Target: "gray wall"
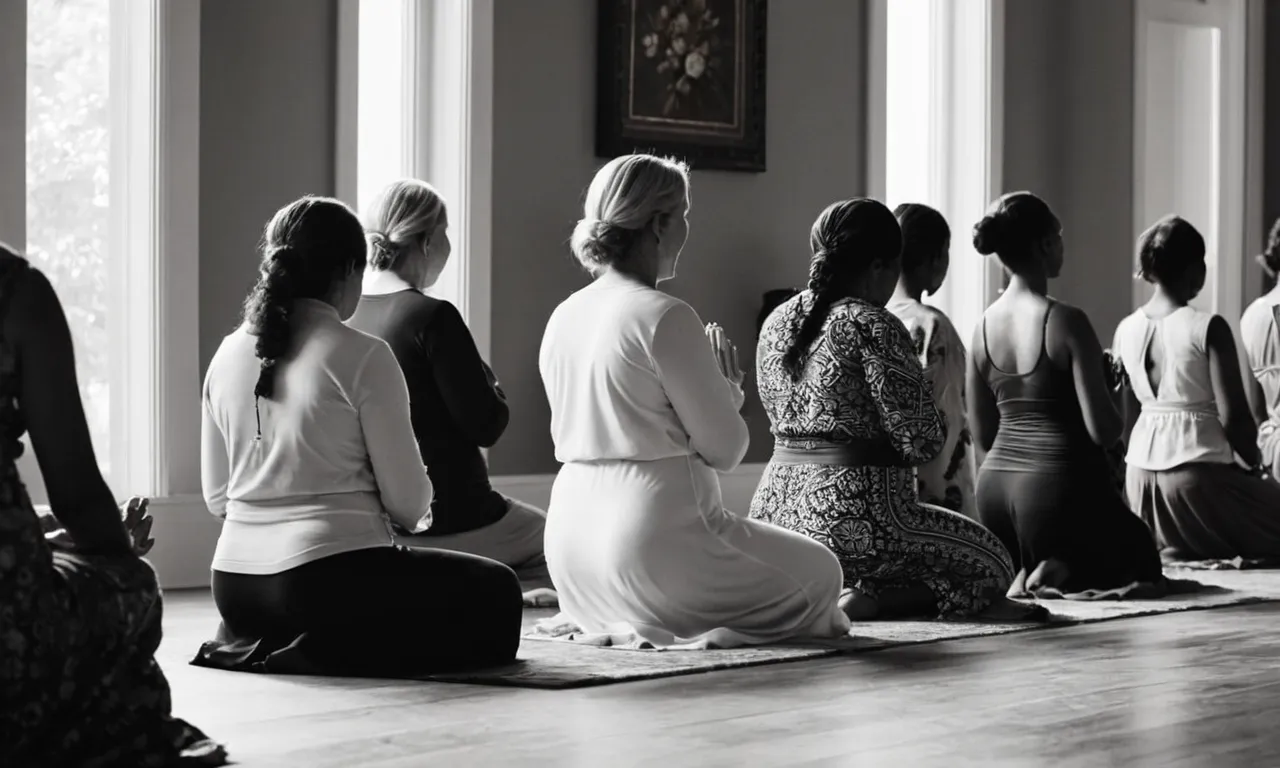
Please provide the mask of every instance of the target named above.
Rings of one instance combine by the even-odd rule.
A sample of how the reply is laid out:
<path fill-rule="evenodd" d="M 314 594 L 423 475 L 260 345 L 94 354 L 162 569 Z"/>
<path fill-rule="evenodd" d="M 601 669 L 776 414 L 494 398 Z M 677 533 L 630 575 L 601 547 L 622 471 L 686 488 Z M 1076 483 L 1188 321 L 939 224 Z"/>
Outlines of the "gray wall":
<path fill-rule="evenodd" d="M 581 216 L 581 195 L 600 161 L 593 156 L 595 8 L 594 0 L 539 0 L 496 3 L 494 112 L 493 361 L 511 401 L 513 417 L 505 437 L 490 453 L 492 471 L 504 474 L 544 473 L 556 469 L 548 428 L 549 412 L 535 362 L 544 323 L 557 303 L 586 282 L 565 246 L 574 222 Z M 676 279 L 663 286 L 691 303 L 705 319 L 720 322 L 742 350 L 754 350 L 754 322 L 762 292 L 773 287 L 802 284 L 807 271 L 809 225 L 827 203 L 864 192 L 864 4 L 859 0 L 805 0 L 803 13 L 785 13 L 786 3 L 771 3 L 768 45 L 768 172 L 762 174 L 694 173 L 691 232 Z M 766 460 L 772 448 L 767 425 L 750 375 L 746 384 L 752 443 L 748 461 Z"/>
<path fill-rule="evenodd" d="M 547 473 L 555 468 L 547 426 L 549 414 L 535 362 L 544 321 L 558 302 L 585 282 L 565 246 L 585 187 L 600 161 L 593 156 L 595 6 L 593 0 L 504 1 L 496 3 L 494 111 L 493 360 L 513 403 L 509 432 L 490 454 L 495 474 Z M 692 303 L 705 319 L 721 322 L 744 351 L 754 347 L 754 318 L 762 291 L 804 281 L 809 224 L 826 202 L 864 193 L 865 9 L 862 0 L 805 0 L 803 14 L 782 12 L 783 3 L 772 3 L 769 34 L 768 169 L 764 175 L 695 172 L 691 236 L 671 291 Z M 336 0 L 220 0 L 202 5 L 200 360 L 206 364 L 221 338 L 237 321 L 240 303 L 254 279 L 256 239 L 274 209 L 303 193 L 333 193 Z M 1019 0 L 1006 4 L 1005 190 L 1032 189 L 1047 199 L 1065 223 L 1069 257 L 1054 294 L 1087 310 L 1104 344 L 1130 305 L 1132 264 L 1133 0 Z M 772 445 L 750 375 L 747 412 L 753 438 L 748 460 L 764 460 Z M 1266 222 L 1280 215 L 1280 151 L 1267 152 Z M 1267 52 L 1268 125 L 1280 123 L 1280 52 Z M 1280 39 L 1280 0 L 1269 0 L 1268 39 Z"/>
<path fill-rule="evenodd" d="M 238 325 L 240 304 L 255 280 L 258 261 L 256 245 L 264 224 L 279 207 L 307 193 L 330 195 L 334 193 L 336 38 L 336 0 L 218 0 L 201 4 L 200 239 L 200 355 L 202 372 L 225 334 Z"/>

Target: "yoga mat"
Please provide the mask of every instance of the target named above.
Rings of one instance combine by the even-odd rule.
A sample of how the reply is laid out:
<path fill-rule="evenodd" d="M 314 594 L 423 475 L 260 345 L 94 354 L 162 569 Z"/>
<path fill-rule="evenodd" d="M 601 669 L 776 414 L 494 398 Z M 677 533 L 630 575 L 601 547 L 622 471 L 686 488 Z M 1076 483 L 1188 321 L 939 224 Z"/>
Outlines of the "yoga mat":
<path fill-rule="evenodd" d="M 810 643 L 714 650 L 643 650 L 624 638 L 613 638 L 614 645 L 607 647 L 568 640 L 524 637 L 517 662 L 507 666 L 478 671 L 432 675 L 422 679 L 441 682 L 548 689 L 578 688 L 836 656 L 892 647 L 974 637 L 1017 633 L 1132 617 L 1280 601 L 1280 571 L 1198 571 L 1193 575 L 1206 587 L 1202 591 L 1153 600 L 1089 601 L 1048 600 L 1042 602 L 1055 616 L 1049 624 L 1013 624 L 984 622 L 892 621 L 861 622 L 854 625 L 849 637 L 821 644 Z M 554 616 L 555 610 L 526 611 L 527 618 L 535 620 Z"/>

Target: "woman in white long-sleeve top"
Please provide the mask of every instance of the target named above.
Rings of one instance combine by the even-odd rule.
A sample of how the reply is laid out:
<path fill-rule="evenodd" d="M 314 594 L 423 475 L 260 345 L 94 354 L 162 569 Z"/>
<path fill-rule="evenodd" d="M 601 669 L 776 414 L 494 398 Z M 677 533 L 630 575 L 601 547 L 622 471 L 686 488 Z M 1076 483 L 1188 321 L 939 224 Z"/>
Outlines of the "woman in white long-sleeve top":
<path fill-rule="evenodd" d="M 546 560 L 566 619 L 590 633 L 631 634 L 658 646 L 693 644 L 719 647 L 846 634 L 850 625 L 838 604 L 842 577 L 839 563 L 828 549 L 807 537 L 734 514 L 723 507 L 717 472 L 731 470 L 741 461 L 748 444 L 747 428 L 739 412 L 743 399 L 737 353 L 717 326 L 705 327 L 691 306 L 655 288 L 658 282 L 671 278 L 688 233 L 688 177 L 684 165 L 642 154 L 613 159 L 595 175 L 571 243 L 574 254 L 596 280 L 564 301 L 549 319 L 540 353 L 540 368 L 551 408 L 551 427 L 557 458 L 563 465 L 554 484 L 545 534 Z"/>
<path fill-rule="evenodd" d="M 512 569 L 488 559 L 437 550 L 411 550 L 393 546 L 390 521 L 416 534 L 431 526 L 432 485 L 420 459 L 411 426 L 406 382 L 387 343 L 343 325 L 358 303 L 367 253 L 364 232 L 358 218 L 339 201 L 308 196 L 280 210 L 265 228 L 260 279 L 246 302 L 244 324 L 224 339 L 209 366 L 203 391 L 202 486 L 210 512 L 224 520 L 213 563 L 212 592 L 223 621 L 216 640 L 204 644 L 193 664 L 246 671 L 405 677 L 444 668 L 510 662 L 519 646 L 521 591 Z M 427 610 L 406 610 L 405 595 L 431 600 Z M 467 585 L 465 592 L 447 588 L 450 583 Z"/>

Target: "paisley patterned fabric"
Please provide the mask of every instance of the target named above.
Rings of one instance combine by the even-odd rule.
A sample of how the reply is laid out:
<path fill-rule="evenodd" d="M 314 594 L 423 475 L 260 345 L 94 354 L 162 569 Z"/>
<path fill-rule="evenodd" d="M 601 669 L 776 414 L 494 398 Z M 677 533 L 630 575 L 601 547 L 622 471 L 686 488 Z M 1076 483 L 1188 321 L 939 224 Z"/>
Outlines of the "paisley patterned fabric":
<path fill-rule="evenodd" d="M 51 549 L 16 468 L 24 429 L 18 402 L 18 359 L 0 337 L 0 766 L 113 766 L 226 765 L 225 752 L 194 727 L 172 716 L 169 686 L 153 655 L 161 640 L 161 598 L 154 570 L 139 557 L 115 558 L 82 555 Z M 0 249 L 0 318 L 4 318 L 7 298 L 26 263 Z"/>
<path fill-rule="evenodd" d="M 931 386 L 935 402 L 945 422 L 946 438 L 943 450 L 932 460 L 916 469 L 919 500 L 958 512 L 976 520 L 974 496 L 974 457 L 971 435 L 967 426 L 965 392 L 966 348 L 948 317 L 938 309 L 914 300 L 893 301 L 887 308 L 906 326 L 911 338 L 913 349 Z"/>
<path fill-rule="evenodd" d="M 830 547 L 840 559 L 847 585 L 874 597 L 882 590 L 926 585 L 933 593 L 940 616 L 951 617 L 978 613 L 1009 588 L 1014 572 L 1009 554 L 996 537 L 973 520 L 943 508 L 918 502 L 916 471 L 904 468 L 770 462 L 752 503 L 751 516 L 806 534 Z M 799 381 L 793 382 L 782 364 L 802 314 L 812 305 L 812 295 L 805 291 L 773 312 L 762 331 L 757 354 L 759 388 L 778 446 L 803 449 L 828 443 L 846 443 L 886 439 L 910 464 L 925 464 L 938 455 L 946 439 L 945 427 L 904 325 L 887 310 L 855 299 L 837 303 L 831 310 L 818 339 L 811 348 Z"/>

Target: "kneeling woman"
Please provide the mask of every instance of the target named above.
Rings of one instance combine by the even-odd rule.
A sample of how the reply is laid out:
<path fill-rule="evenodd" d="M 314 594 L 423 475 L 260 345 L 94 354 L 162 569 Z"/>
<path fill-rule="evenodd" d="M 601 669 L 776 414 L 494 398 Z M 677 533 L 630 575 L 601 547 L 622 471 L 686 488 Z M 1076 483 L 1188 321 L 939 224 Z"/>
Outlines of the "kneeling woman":
<path fill-rule="evenodd" d="M 357 305 L 366 258 L 365 234 L 357 217 L 339 201 L 308 196 L 280 210 L 265 229 L 260 279 L 246 303 L 244 325 L 223 340 L 209 367 L 203 391 L 202 486 L 210 512 L 224 520 L 213 563 L 212 592 L 223 621 L 217 639 L 203 646 L 193 664 L 246 671 L 397 677 L 456 667 L 505 663 L 513 660 L 519 641 L 522 608 L 519 582 L 509 567 L 485 558 L 436 550 L 411 550 L 394 546 L 388 519 L 415 533 L 431 526 L 432 487 L 415 446 L 405 379 L 386 343 L 343 325 Z"/>
<path fill-rule="evenodd" d="M 449 302 L 423 294 L 439 277 L 452 251 L 447 232 L 448 216 L 444 200 L 425 182 L 410 179 L 393 182 L 374 202 L 367 221 L 370 255 L 362 297 L 348 325 L 388 342 L 408 383 L 414 435 L 434 489 L 431 528 L 419 536 L 400 538 L 401 544 L 480 554 L 516 568 L 528 587 L 547 587 L 543 543 L 546 512 L 494 491 L 481 449 L 495 445 L 509 422 L 507 400 L 491 368 L 482 358 L 460 312 Z"/>
<path fill-rule="evenodd" d="M 1231 329 L 1222 317 L 1188 305 L 1205 285 L 1205 240 L 1190 223 L 1172 215 L 1150 227 L 1139 239 L 1140 276 L 1157 288 L 1151 300 L 1120 323 L 1114 342 L 1141 410 L 1131 434 L 1126 462 L 1129 503 L 1154 530 L 1166 559 L 1280 558 L 1280 485 L 1265 477 L 1270 468 L 1261 468 L 1256 425 L 1249 409 Z M 1251 472 L 1236 464 L 1236 454 L 1255 470 Z"/>
<path fill-rule="evenodd" d="M 839 566 L 831 552 L 806 537 L 733 514 L 723 508 L 717 470 L 728 471 L 742 460 L 748 441 L 736 355 L 718 328 L 705 329 L 691 306 L 655 288 L 658 282 L 671 278 L 688 233 L 688 180 L 685 166 L 650 156 L 633 154 L 610 161 L 595 176 L 571 242 L 574 254 L 596 279 L 567 299 L 551 314 L 541 348 L 540 368 L 551 408 L 551 431 L 561 469 L 554 484 L 546 529 L 546 557 L 566 620 L 591 633 L 632 634 L 659 647 L 684 644 L 726 646 L 845 634 L 851 625 L 837 606 L 842 581 Z"/>
<path fill-rule="evenodd" d="M 1016 191 L 997 200 L 974 229 L 974 246 L 979 254 L 996 254 L 1009 275 L 1009 287 L 986 311 L 971 344 L 966 386 L 974 441 L 988 452 L 978 472 L 976 496 L 979 520 L 1004 541 L 1021 572 L 1015 589 L 1042 597 L 1094 598 L 1162 594 L 1170 585 L 1163 577 L 1160 559 L 1150 530 L 1129 510 L 1114 483 L 1114 471 L 1105 449 L 1119 439 L 1123 426 L 1108 389 L 1101 347 L 1088 317 L 1082 310 L 1047 297 L 1048 280 L 1058 275 L 1064 259 L 1061 223 L 1048 206 L 1032 193 Z"/>
<path fill-rule="evenodd" d="M 989 616 L 1015 619 L 1043 617 L 1044 611 L 1012 603 L 1004 597 L 1014 575 L 1009 553 L 993 534 L 963 515 L 919 502 L 914 467 L 932 461 L 944 447 L 945 427 L 904 325 L 884 307 L 900 278 L 902 237 L 898 221 L 884 205 L 868 198 L 835 203 L 822 212 L 811 230 L 812 257 L 808 289 L 775 310 L 766 322 L 756 352 L 760 392 L 775 438 L 775 451 L 753 500 L 752 516 L 810 535 L 833 549 L 843 566 L 846 613 L 856 619 L 893 615 Z"/>

